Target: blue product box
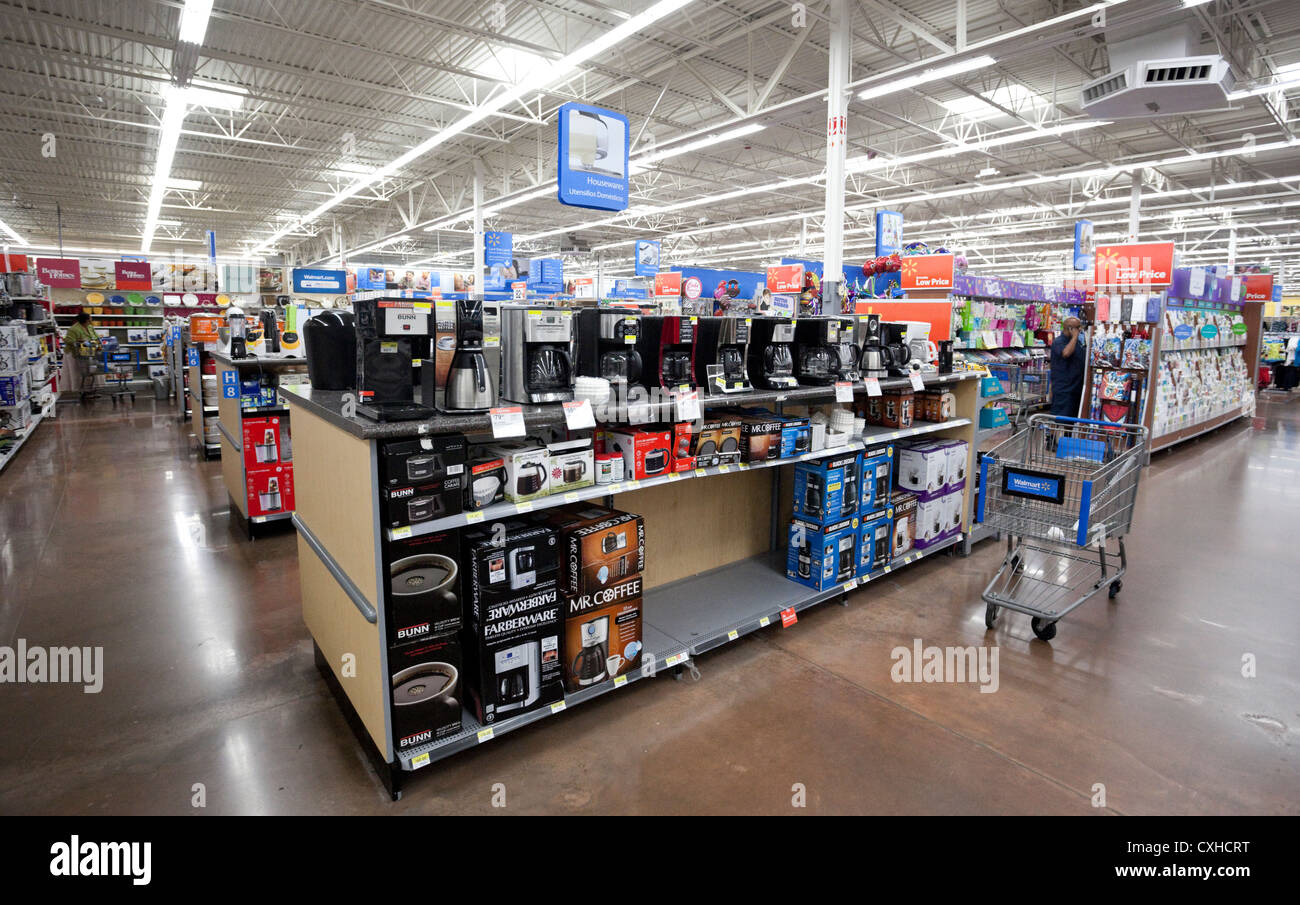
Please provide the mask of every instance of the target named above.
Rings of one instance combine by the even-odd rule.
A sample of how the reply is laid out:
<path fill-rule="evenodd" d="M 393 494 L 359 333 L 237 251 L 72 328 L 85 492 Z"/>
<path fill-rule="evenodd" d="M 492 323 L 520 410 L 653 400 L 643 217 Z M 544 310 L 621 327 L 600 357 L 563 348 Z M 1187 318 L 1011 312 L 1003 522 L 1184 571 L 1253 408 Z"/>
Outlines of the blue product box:
<path fill-rule="evenodd" d="M 856 573 L 860 578 L 880 569 L 890 563 L 892 543 L 892 508 L 887 507 L 861 516 L 858 538 L 858 564 Z"/>
<path fill-rule="evenodd" d="M 879 444 L 868 448 L 862 453 L 860 480 L 859 478 L 860 496 L 859 511 L 863 513 L 872 512 L 888 505 L 893 480 L 894 456 L 894 444 Z"/>
<path fill-rule="evenodd" d="M 787 458 L 803 454 L 811 451 L 811 429 L 809 419 L 790 416 L 780 416 L 783 423 L 780 450 L 780 458 Z"/>
<path fill-rule="evenodd" d="M 859 530 L 858 518 L 854 517 L 840 520 L 824 526 L 796 518 L 791 521 L 787 554 L 787 577 L 818 590 L 826 590 L 853 579 L 856 574 L 858 559 L 857 546 Z"/>
<path fill-rule="evenodd" d="M 793 513 L 795 517 L 821 524 L 837 521 L 854 515 L 858 512 L 858 495 L 857 486 L 860 474 L 860 451 L 832 455 L 818 460 L 797 463 L 795 467 Z"/>

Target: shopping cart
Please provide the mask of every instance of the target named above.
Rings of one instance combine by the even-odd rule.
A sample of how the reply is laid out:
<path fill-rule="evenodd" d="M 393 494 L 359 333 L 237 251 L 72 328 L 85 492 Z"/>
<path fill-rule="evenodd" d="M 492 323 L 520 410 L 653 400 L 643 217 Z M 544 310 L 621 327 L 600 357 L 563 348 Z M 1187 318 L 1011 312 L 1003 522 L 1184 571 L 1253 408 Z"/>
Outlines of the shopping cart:
<path fill-rule="evenodd" d="M 103 372 L 105 379 L 104 394 L 111 398 L 115 408 L 119 399 L 129 396 L 135 402 L 135 392 L 130 386 L 130 382 L 135 376 L 137 362 L 134 349 L 122 349 L 105 344 L 102 352 Z"/>
<path fill-rule="evenodd" d="M 1036 414 L 1029 417 L 1028 426 L 980 457 L 980 488 L 975 519 L 1008 536 L 1008 551 L 1000 568 L 982 595 L 986 607 L 986 626 L 993 630 L 1000 607 L 1031 615 L 1031 630 L 1044 642 L 1055 637 L 1057 622 L 1107 585 L 1112 599 L 1120 592 L 1127 565 L 1124 537 L 1130 529 L 1145 452 L 1146 427 Z"/>

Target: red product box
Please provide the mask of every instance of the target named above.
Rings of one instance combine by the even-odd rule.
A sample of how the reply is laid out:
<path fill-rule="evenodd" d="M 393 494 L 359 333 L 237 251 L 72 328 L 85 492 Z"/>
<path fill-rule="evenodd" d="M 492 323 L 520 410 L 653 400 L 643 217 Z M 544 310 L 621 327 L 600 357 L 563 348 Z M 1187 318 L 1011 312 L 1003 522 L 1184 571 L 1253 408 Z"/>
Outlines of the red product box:
<path fill-rule="evenodd" d="M 282 464 L 285 460 L 282 442 L 284 438 L 282 428 L 287 429 L 287 420 L 278 416 L 247 418 L 243 420 L 242 450 L 246 469 L 264 468 L 271 465 Z"/>
<path fill-rule="evenodd" d="M 606 451 L 620 454 L 625 462 L 624 478 L 637 480 L 661 476 L 669 473 L 672 467 L 673 431 L 665 429 L 657 430 L 629 430 L 609 430 L 604 438 Z"/>
<path fill-rule="evenodd" d="M 690 453 L 692 446 L 692 424 L 688 422 L 677 422 L 673 428 L 673 441 L 672 472 L 685 472 L 693 470 L 696 466 L 696 457 Z"/>
<path fill-rule="evenodd" d="M 293 464 L 280 464 L 246 469 L 246 484 L 248 516 L 252 518 L 294 511 Z"/>

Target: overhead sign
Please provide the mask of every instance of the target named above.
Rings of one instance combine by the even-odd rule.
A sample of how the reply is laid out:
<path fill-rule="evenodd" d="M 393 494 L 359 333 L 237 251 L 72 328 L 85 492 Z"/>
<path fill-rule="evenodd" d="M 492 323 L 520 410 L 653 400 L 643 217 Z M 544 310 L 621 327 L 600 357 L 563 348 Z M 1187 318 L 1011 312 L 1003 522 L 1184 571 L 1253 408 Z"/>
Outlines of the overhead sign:
<path fill-rule="evenodd" d="M 1096 246 L 1095 285 L 1121 288 L 1152 287 L 1168 286 L 1172 282 L 1174 247 L 1174 242 L 1138 243 Z"/>
<path fill-rule="evenodd" d="M 513 233 L 500 231 L 486 231 L 484 235 L 484 261 L 488 271 L 484 284 L 485 291 L 504 291 L 507 287 L 508 282 L 514 280 L 518 275 L 514 268 L 513 259 Z"/>
<path fill-rule="evenodd" d="M 37 276 L 40 282 L 52 288 L 80 288 L 81 282 L 80 262 L 76 259 L 58 258 L 44 258 L 38 257 L 36 260 Z"/>
<path fill-rule="evenodd" d="M 1284 290 L 1282 285 L 1275 283 L 1272 289 L 1271 300 L 1274 302 L 1280 302 L 1283 300 Z"/>
<path fill-rule="evenodd" d="M 900 276 L 900 288 L 904 290 L 952 290 L 954 281 L 954 254 L 933 254 L 931 255 L 911 255 L 903 258 Z"/>
<path fill-rule="evenodd" d="M 252 264 L 226 264 L 221 267 L 219 287 L 224 293 L 255 293 L 257 289 L 257 270 Z"/>
<path fill-rule="evenodd" d="M 621 211 L 628 207 L 628 119 L 621 114 L 588 105 L 572 102 L 560 106 L 558 124 L 559 130 L 557 176 L 558 200 L 566 205 L 605 210 Z"/>
<path fill-rule="evenodd" d="M 903 216 L 900 212 L 881 210 L 876 212 L 876 226 L 875 245 L 876 257 L 885 256 L 902 251 L 902 242 Z"/>
<path fill-rule="evenodd" d="M 653 276 L 659 272 L 661 247 L 660 242 L 649 240 L 637 240 L 635 244 L 634 272 L 636 276 Z"/>
<path fill-rule="evenodd" d="M 294 268 L 292 275 L 293 292 L 305 294 L 345 294 L 347 281 L 346 272 L 342 270 L 333 270 L 306 268 Z"/>
<path fill-rule="evenodd" d="M 7 273 L 20 273 L 28 271 L 28 260 L 26 254 L 10 254 L 8 250 L 8 246 L 4 246 L 2 255 L 0 253 L 0 272 Z"/>
<path fill-rule="evenodd" d="M 1244 301 L 1272 301 L 1274 277 L 1272 274 L 1249 274 L 1244 276 Z"/>
<path fill-rule="evenodd" d="M 1074 248 L 1074 269 L 1078 271 L 1086 271 L 1093 268 L 1094 246 L 1093 241 L 1094 231 L 1093 222 L 1086 220 L 1080 220 L 1075 223 Z"/>
<path fill-rule="evenodd" d="M 667 273 L 660 273 L 655 276 L 654 287 L 654 296 L 669 296 L 675 298 L 679 298 L 681 294 L 681 286 L 682 282 L 680 272 L 671 272 Z"/>
<path fill-rule="evenodd" d="M 797 293 L 802 291 L 805 279 L 804 268 L 802 264 L 776 266 L 767 268 L 766 277 L 766 288 L 773 293 Z"/>
<path fill-rule="evenodd" d="M 153 290 L 153 279 L 151 265 L 146 261 L 137 261 L 122 260 L 114 264 L 116 289 L 126 291 L 130 290 L 143 291 Z"/>

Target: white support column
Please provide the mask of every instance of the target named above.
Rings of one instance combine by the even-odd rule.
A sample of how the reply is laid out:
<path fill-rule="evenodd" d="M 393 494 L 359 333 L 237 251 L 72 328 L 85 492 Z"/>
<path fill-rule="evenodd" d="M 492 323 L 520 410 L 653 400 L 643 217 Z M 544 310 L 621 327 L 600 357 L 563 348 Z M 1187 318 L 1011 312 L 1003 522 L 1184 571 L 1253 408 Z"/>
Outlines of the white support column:
<path fill-rule="evenodd" d="M 1139 215 L 1141 195 L 1141 171 L 1133 171 L 1132 177 L 1128 217 L 1128 231 L 1127 242 L 1138 242 L 1139 228 Z"/>
<path fill-rule="evenodd" d="M 481 299 L 483 295 L 485 260 L 483 210 L 483 174 L 481 165 L 476 161 L 474 169 L 473 192 L 473 219 L 474 243 L 473 250 L 475 290 L 474 295 Z"/>
<path fill-rule="evenodd" d="M 967 0 L 957 0 L 956 7 L 956 20 L 955 49 L 959 53 L 965 50 L 967 41 Z"/>
<path fill-rule="evenodd" d="M 843 278 L 842 254 L 843 250 L 844 187 L 847 128 L 847 85 L 849 80 L 852 42 L 850 0 L 831 0 L 831 32 L 829 46 L 826 173 L 824 223 L 824 260 L 822 293 L 824 313 L 839 313 L 838 294 Z"/>
<path fill-rule="evenodd" d="M 1235 266 L 1237 254 L 1237 231 L 1234 224 L 1229 230 L 1227 258 L 1227 263 L 1230 268 Z"/>

